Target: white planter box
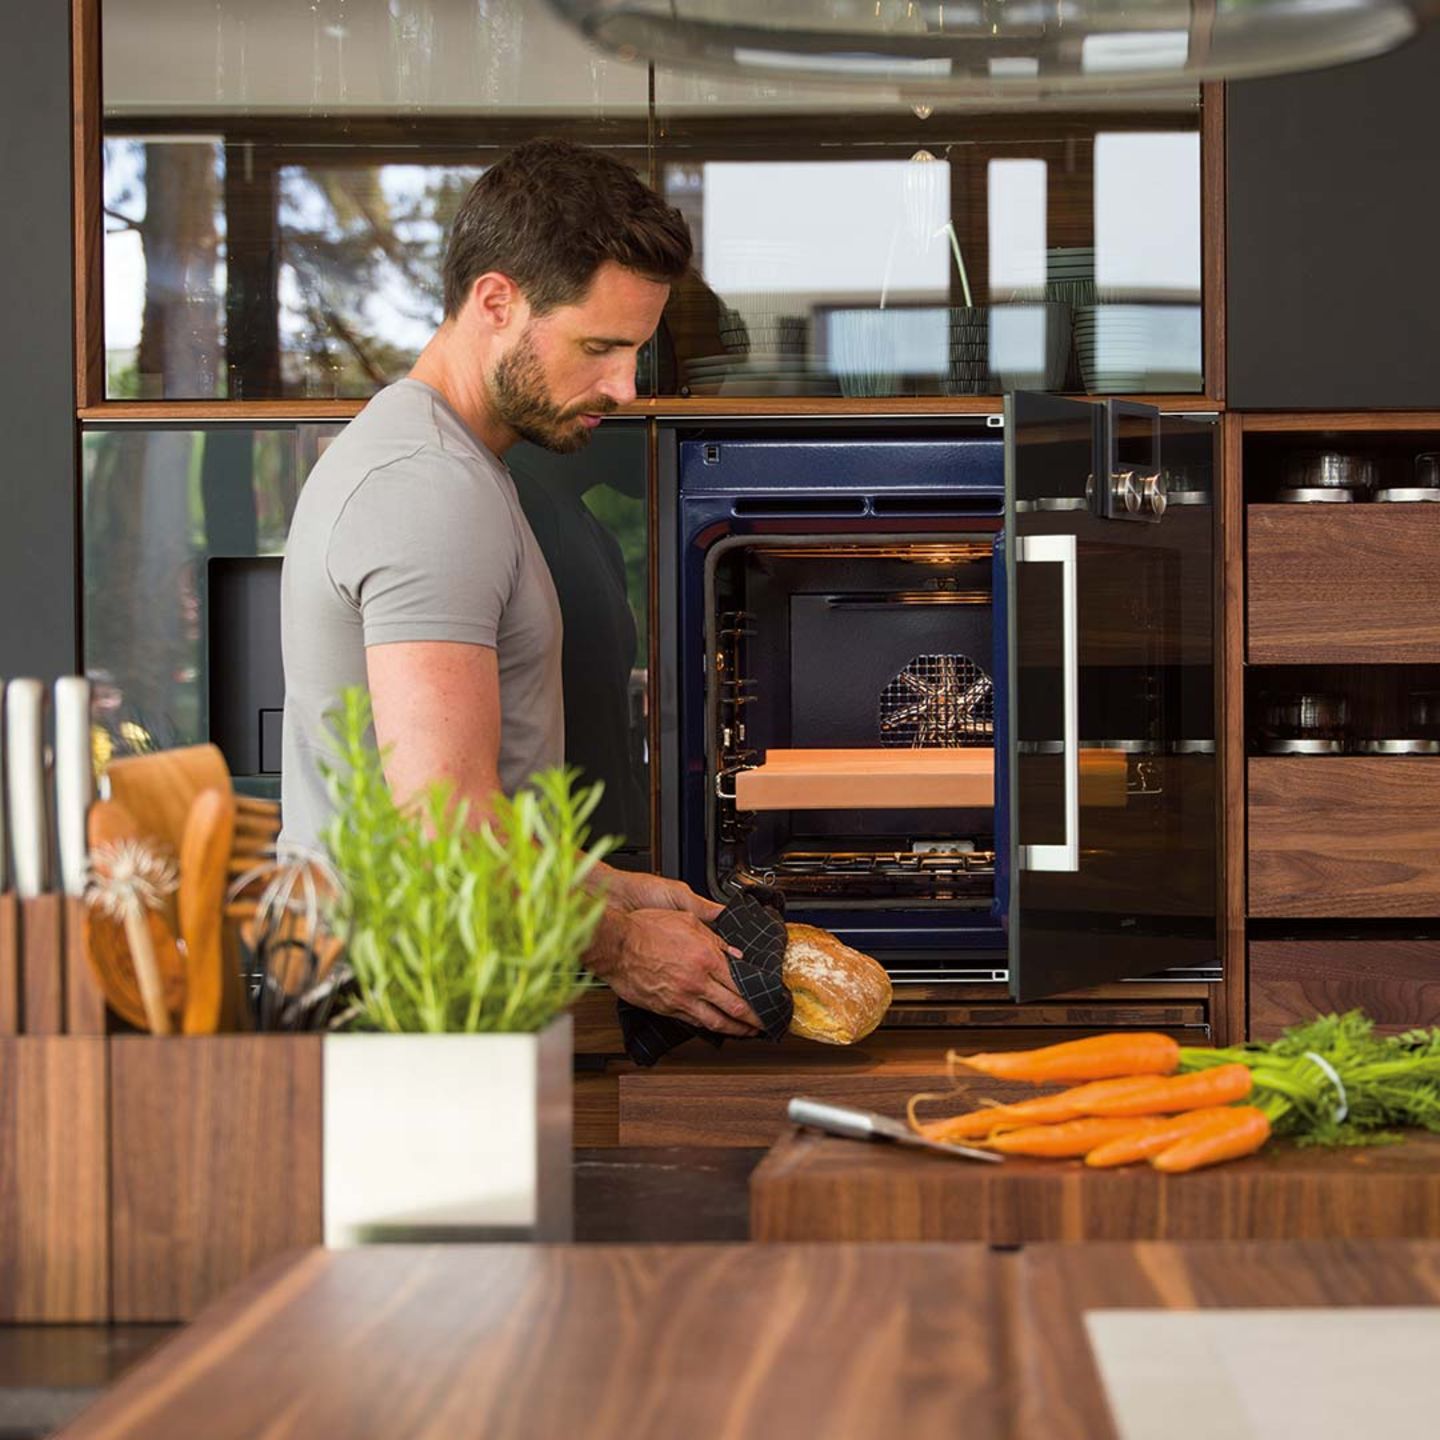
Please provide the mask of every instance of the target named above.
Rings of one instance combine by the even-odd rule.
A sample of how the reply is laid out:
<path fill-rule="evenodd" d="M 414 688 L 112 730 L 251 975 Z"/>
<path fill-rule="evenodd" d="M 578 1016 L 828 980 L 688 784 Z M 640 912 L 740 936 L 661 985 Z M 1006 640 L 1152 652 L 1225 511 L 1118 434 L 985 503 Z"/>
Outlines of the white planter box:
<path fill-rule="evenodd" d="M 323 1040 L 323 1186 L 325 1242 L 332 1247 L 386 1241 L 521 1239 L 564 1241 L 572 1239 L 572 1020 L 567 1013 L 539 1034 L 432 1035 L 331 1034 Z"/>

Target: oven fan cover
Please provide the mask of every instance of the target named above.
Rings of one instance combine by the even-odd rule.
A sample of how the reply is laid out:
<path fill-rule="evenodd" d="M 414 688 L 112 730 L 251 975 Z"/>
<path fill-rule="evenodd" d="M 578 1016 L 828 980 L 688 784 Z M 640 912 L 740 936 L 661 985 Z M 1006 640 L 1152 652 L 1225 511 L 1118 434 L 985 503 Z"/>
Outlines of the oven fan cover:
<path fill-rule="evenodd" d="M 882 746 L 900 748 L 957 747 L 994 744 L 994 694 L 992 677 L 970 657 L 959 654 L 926 654 L 911 659 L 882 689 L 879 704 L 879 729 Z"/>

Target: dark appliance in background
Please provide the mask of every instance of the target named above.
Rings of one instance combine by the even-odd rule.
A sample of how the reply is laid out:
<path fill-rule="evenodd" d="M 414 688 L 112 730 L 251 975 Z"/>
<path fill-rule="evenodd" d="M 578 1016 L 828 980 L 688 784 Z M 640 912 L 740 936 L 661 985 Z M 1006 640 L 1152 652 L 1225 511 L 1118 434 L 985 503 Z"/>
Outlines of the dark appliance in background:
<path fill-rule="evenodd" d="M 279 798 L 284 690 L 280 619 L 280 583 L 282 556 L 246 557 L 211 557 L 207 563 L 203 599 L 207 612 L 205 664 L 209 740 L 220 748 L 239 789 Z"/>
<path fill-rule="evenodd" d="M 507 456 L 521 502 L 555 579 L 565 625 L 564 673 L 567 761 L 606 786 L 591 825 L 592 833 L 621 835 L 625 842 L 614 863 L 648 868 L 651 825 L 648 738 L 648 527 L 646 426 L 611 421 L 580 455 L 560 456 L 521 444 Z M 280 620 L 281 556 L 208 557 L 201 600 L 206 638 L 203 691 L 205 734 L 223 751 L 239 789 L 279 798 L 284 690 Z"/>
<path fill-rule="evenodd" d="M 944 423 L 672 424 L 661 427 L 661 713 L 664 868 L 718 899 L 757 883 L 784 891 L 791 919 L 824 925 L 883 961 L 898 981 L 1007 979 L 1020 999 L 1141 975 L 1217 979 L 1212 506 L 1195 503 L 1198 476 L 1213 476 L 1215 426 L 1120 402 L 1097 405 L 1020 393 L 1008 399 L 1003 429 L 984 416 Z M 771 754 L 884 751 L 909 744 L 992 757 L 993 789 L 972 807 L 746 809 L 736 790 Z M 1187 475 L 1188 504 L 1167 509 L 1163 470 Z"/>

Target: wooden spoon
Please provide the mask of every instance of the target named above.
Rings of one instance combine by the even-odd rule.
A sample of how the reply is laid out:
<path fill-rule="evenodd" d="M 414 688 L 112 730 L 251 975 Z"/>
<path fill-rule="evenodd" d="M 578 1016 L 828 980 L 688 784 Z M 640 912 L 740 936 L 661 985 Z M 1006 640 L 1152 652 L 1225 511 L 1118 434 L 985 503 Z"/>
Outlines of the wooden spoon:
<path fill-rule="evenodd" d="M 200 792 L 192 804 L 183 835 L 180 853 L 179 924 L 185 945 L 187 980 L 182 1028 L 186 1035 L 206 1035 L 237 1026 L 240 1018 L 235 1002 L 238 997 L 239 979 L 230 987 L 222 936 L 227 871 L 235 829 L 236 805 L 232 791 L 209 787 Z M 226 990 L 234 991 L 227 1015 Z"/>

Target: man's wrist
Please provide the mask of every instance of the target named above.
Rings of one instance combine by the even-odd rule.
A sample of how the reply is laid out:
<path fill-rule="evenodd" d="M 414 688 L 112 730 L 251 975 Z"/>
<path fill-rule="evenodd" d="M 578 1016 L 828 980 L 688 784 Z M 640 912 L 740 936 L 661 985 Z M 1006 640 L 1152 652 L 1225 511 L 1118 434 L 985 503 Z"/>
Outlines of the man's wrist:
<path fill-rule="evenodd" d="M 584 963 L 590 972 L 603 980 L 616 969 L 625 944 L 630 924 L 628 913 L 612 904 L 606 905 L 584 956 Z"/>

